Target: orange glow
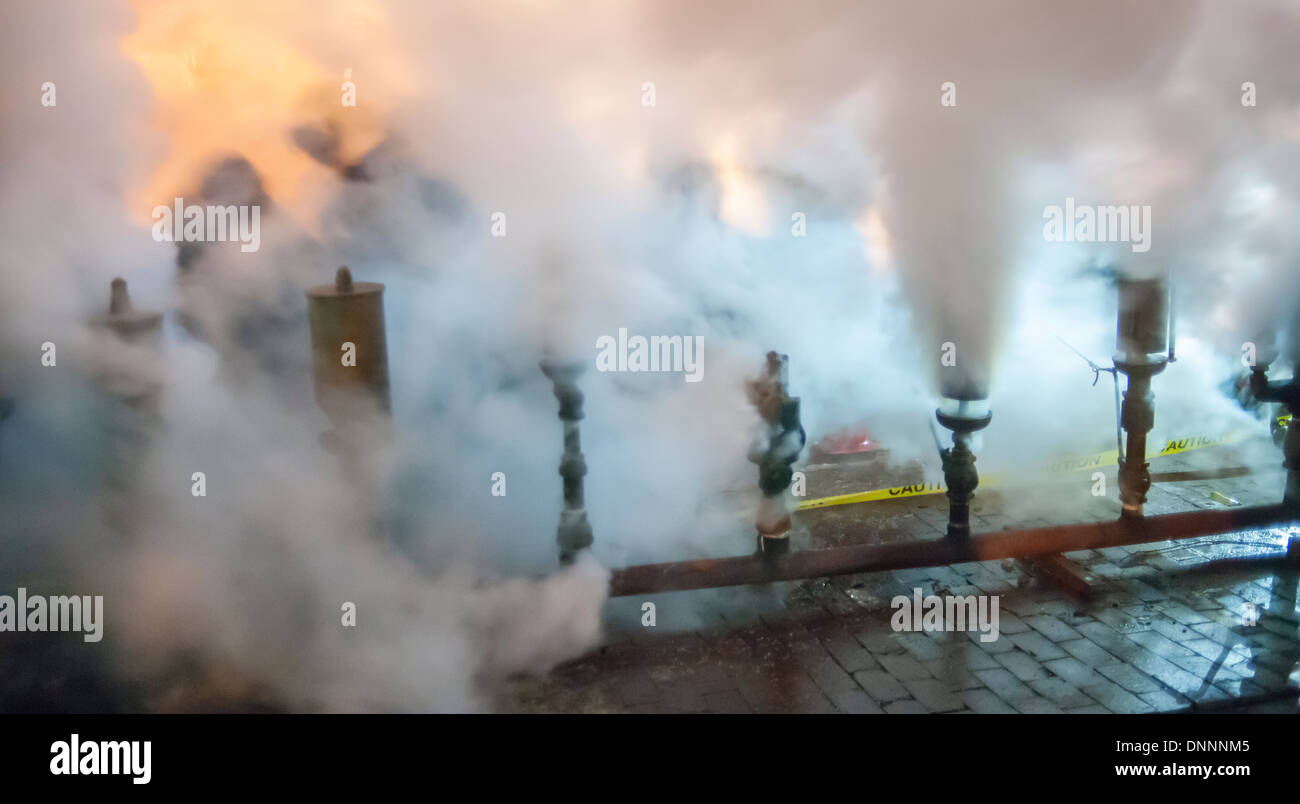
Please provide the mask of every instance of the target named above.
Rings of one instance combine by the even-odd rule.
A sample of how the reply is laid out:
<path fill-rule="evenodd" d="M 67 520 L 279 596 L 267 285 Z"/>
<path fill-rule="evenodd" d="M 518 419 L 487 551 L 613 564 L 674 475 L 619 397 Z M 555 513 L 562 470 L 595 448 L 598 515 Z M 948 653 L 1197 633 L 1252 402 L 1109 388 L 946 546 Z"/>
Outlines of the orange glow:
<path fill-rule="evenodd" d="M 766 193 L 759 179 L 746 168 L 738 138 L 732 134 L 728 134 L 716 142 L 709 154 L 720 188 L 720 217 L 727 223 L 755 237 L 765 237 L 770 234 L 771 222 Z"/>
<path fill-rule="evenodd" d="M 294 145 L 289 134 L 294 125 L 331 121 L 343 131 L 343 159 L 354 159 L 381 139 L 379 106 L 408 90 L 385 16 L 370 2 L 337 2 L 324 6 L 310 2 L 261 2 L 257 0 L 196 0 L 179 4 L 165 0 L 135 0 L 137 29 L 121 41 L 124 54 L 140 66 L 154 93 L 154 125 L 167 139 L 154 173 L 128 192 L 131 213 L 147 221 L 152 208 L 197 187 L 208 164 L 234 152 L 246 157 L 260 173 L 267 192 L 292 214 L 305 212 L 305 184 L 312 172 L 324 169 Z M 356 87 L 356 107 L 342 105 L 342 86 L 348 70 Z M 307 44 L 319 51 L 334 48 L 338 63 L 321 58 Z"/>
<path fill-rule="evenodd" d="M 864 211 L 855 222 L 855 228 L 864 243 L 864 255 L 869 262 L 873 275 L 882 276 L 893 273 L 891 240 L 878 206 L 873 204 Z"/>

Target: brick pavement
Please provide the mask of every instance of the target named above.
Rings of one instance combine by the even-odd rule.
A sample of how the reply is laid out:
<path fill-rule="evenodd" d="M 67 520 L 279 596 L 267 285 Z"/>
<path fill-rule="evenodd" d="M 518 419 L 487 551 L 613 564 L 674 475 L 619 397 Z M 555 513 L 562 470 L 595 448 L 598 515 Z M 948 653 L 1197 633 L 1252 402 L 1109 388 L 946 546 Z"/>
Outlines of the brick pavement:
<path fill-rule="evenodd" d="M 528 712 L 991 713 L 1140 713 L 1187 710 L 1297 711 L 1300 654 L 1297 573 L 1275 562 L 1212 563 L 1215 559 L 1271 555 L 1280 551 L 1292 529 L 1275 528 L 1203 538 L 1072 553 L 1066 556 L 1095 581 L 1091 600 L 1077 600 L 1022 561 L 995 561 L 745 588 L 648 596 L 661 618 L 655 629 L 639 626 L 640 598 L 608 603 L 608 638 L 604 646 L 542 678 L 517 679 L 497 691 L 499 710 Z M 1232 478 L 1159 484 L 1152 488 L 1148 514 L 1221 506 L 1207 496 L 1212 490 L 1252 505 L 1281 499 L 1282 473 L 1276 470 L 1277 453 L 1255 447 L 1158 459 L 1151 471 L 1185 471 L 1253 456 L 1273 459 L 1262 471 Z M 947 504 L 942 497 L 921 497 L 869 506 L 845 506 L 802 518 L 802 547 L 844 543 L 845 522 L 879 522 L 878 538 L 935 538 L 942 533 Z M 987 643 L 971 632 L 894 632 L 888 600 L 915 588 L 927 595 L 999 594 L 1000 638 Z M 971 518 L 979 531 L 1050 523 L 1050 509 L 1024 511 L 1013 492 L 984 492 L 975 499 Z M 1114 499 L 1091 499 L 1080 485 L 1051 487 L 1050 498 L 1069 499 L 1069 522 L 1114 518 Z M 820 480 L 809 474 L 811 494 L 843 492 L 843 477 Z M 1259 613 L 1255 626 L 1242 624 L 1250 605 Z"/>

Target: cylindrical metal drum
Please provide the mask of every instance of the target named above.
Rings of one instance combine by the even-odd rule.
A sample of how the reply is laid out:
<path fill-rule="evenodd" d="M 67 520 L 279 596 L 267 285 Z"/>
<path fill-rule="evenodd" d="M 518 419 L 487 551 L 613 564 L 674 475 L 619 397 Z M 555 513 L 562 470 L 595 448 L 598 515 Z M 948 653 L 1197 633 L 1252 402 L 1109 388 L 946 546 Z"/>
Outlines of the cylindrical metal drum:
<path fill-rule="evenodd" d="M 1119 303 L 1116 340 L 1117 362 L 1136 363 L 1163 363 L 1168 359 L 1169 295 L 1165 279 L 1134 279 L 1121 277 L 1117 280 Z"/>
<path fill-rule="evenodd" d="M 307 290 L 309 318 L 312 346 L 314 383 L 317 402 L 337 428 L 357 418 L 376 411 L 390 413 L 390 398 L 383 300 L 384 284 L 366 282 L 354 283 L 348 267 L 340 267 L 333 284 L 317 286 Z"/>

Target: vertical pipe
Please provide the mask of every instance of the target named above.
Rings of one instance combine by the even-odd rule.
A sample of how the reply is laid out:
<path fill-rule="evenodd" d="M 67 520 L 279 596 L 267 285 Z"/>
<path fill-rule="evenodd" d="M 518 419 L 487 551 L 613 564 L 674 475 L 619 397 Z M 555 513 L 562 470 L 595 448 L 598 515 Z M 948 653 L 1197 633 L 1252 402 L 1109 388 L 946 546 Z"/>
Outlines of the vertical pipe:
<path fill-rule="evenodd" d="M 1171 284 L 1169 289 L 1168 300 L 1168 350 L 1167 355 L 1169 363 L 1176 362 L 1176 323 L 1175 294 L 1173 285 Z"/>
<path fill-rule="evenodd" d="M 755 520 L 758 550 L 763 556 L 776 557 L 788 552 L 792 505 L 789 490 L 793 477 L 793 466 L 806 442 L 806 435 L 800 421 L 800 400 L 788 395 L 788 356 L 772 351 L 767 354 L 763 374 L 747 383 L 749 397 L 763 421 L 762 430 L 750 451 L 749 459 L 758 465 L 759 473 L 758 483 L 761 495 Z"/>
<path fill-rule="evenodd" d="M 360 501 L 371 538 L 382 539 L 398 529 L 392 508 L 380 504 L 384 492 L 379 485 L 384 477 L 382 465 L 376 461 L 377 450 L 389 442 L 391 405 L 383 298 L 384 284 L 354 281 L 347 266 L 337 268 L 334 282 L 306 289 L 312 356 L 312 372 L 316 402 L 333 427 L 318 437 L 323 448 L 335 458 L 345 483 L 361 492 Z"/>
<path fill-rule="evenodd" d="M 991 420 L 991 413 L 988 409 L 985 394 L 981 389 L 970 387 L 959 390 L 948 390 L 955 396 L 947 397 L 936 413 L 936 418 L 941 425 L 953 432 L 953 448 L 940 450 L 949 507 L 949 521 L 946 534 L 950 540 L 964 544 L 970 537 L 970 500 L 979 483 L 974 454 L 970 448 L 973 433 L 987 427 Z"/>
<path fill-rule="evenodd" d="M 969 436 L 964 433 L 954 433 L 953 440 L 954 446 L 941 453 L 947 498 L 949 502 L 949 520 L 946 532 L 948 538 L 960 541 L 967 541 L 970 535 L 969 512 L 970 499 L 978 485 L 978 475 L 974 465 L 974 457 L 969 447 Z"/>
<path fill-rule="evenodd" d="M 119 337 L 130 342 L 147 342 L 156 338 L 161 330 L 162 313 L 136 311 L 131 304 L 127 282 L 121 277 L 112 280 L 110 284 L 110 299 L 108 313 L 97 317 L 91 320 L 92 326 L 110 330 Z"/>
<path fill-rule="evenodd" d="M 1294 416 L 1291 424 L 1287 429 L 1283 444 L 1283 450 L 1284 458 L 1283 465 L 1287 471 L 1287 477 L 1283 503 L 1291 510 L 1300 511 L 1300 426 L 1296 425 Z"/>
<path fill-rule="evenodd" d="M 1130 369 L 1128 376 L 1128 387 L 1124 394 L 1121 412 L 1121 423 L 1127 434 L 1127 443 L 1119 465 L 1120 496 L 1123 516 L 1141 517 L 1146 496 L 1151 484 L 1149 464 L 1146 460 L 1147 444 L 1147 434 L 1154 424 L 1154 398 L 1150 390 L 1151 375 L 1143 371 Z"/>
<path fill-rule="evenodd" d="M 1147 459 L 1147 434 L 1154 426 L 1154 397 L 1151 391 L 1151 378 L 1164 370 L 1169 358 L 1169 291 L 1164 279 L 1134 279 L 1121 276 L 1118 280 L 1117 351 L 1114 359 L 1117 370 L 1127 375 L 1127 385 L 1121 408 L 1121 424 L 1127 435 L 1127 444 L 1119 460 L 1119 478 L 1122 515 L 1129 518 L 1140 517 L 1151 483 Z"/>
<path fill-rule="evenodd" d="M 107 407 L 104 413 L 104 486 L 106 493 L 102 498 L 102 514 L 109 529 L 127 539 L 138 530 L 142 490 L 140 482 L 142 464 L 148 456 L 154 435 L 160 426 L 162 402 L 162 379 L 138 367 L 143 364 L 132 362 L 126 368 L 99 375 L 99 383 L 104 390 Z M 111 281 L 108 312 L 91 320 L 92 328 L 111 334 L 118 347 L 148 350 L 148 365 L 157 365 L 162 313 L 135 310 L 131 303 L 126 281 L 120 277 Z"/>
<path fill-rule="evenodd" d="M 313 376 L 317 403 L 338 431 L 349 430 L 361 420 L 373 418 L 376 413 L 388 414 L 391 408 L 383 300 L 384 284 L 368 282 L 354 282 L 348 267 L 338 268 L 334 283 L 316 286 L 306 290 L 312 349 Z"/>
<path fill-rule="evenodd" d="M 1258 400 L 1266 402 L 1280 402 L 1292 411 L 1300 409 L 1300 373 L 1287 381 L 1268 382 L 1267 375 L 1268 367 L 1277 355 L 1271 351 L 1266 351 L 1253 367 L 1250 379 L 1250 385 L 1252 392 Z M 1287 429 L 1282 446 L 1284 457 L 1283 466 L 1288 471 L 1283 503 L 1288 510 L 1300 512 L 1300 426 L 1294 417 Z"/>
<path fill-rule="evenodd" d="M 563 423 L 564 453 L 558 470 L 563 480 L 563 507 L 557 532 L 560 563 L 571 564 L 581 550 L 589 548 L 594 542 L 593 533 L 586 514 L 583 481 L 587 469 L 581 449 L 581 442 L 578 422 L 583 418 L 583 395 L 575 382 L 582 371 L 581 363 L 565 364 L 550 358 L 544 358 L 540 364 L 541 371 L 552 381 L 554 394 L 559 402 L 559 417 Z"/>

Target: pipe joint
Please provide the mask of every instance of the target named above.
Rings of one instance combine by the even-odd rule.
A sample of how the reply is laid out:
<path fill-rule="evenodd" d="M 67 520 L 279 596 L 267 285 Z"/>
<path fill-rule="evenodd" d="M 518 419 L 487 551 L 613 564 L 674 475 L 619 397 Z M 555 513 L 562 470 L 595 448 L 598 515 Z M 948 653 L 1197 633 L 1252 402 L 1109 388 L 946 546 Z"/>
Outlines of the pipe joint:
<path fill-rule="evenodd" d="M 1155 421 L 1154 402 L 1154 395 L 1148 390 L 1138 393 L 1131 390 L 1125 392 L 1121 412 L 1121 424 L 1124 430 L 1131 432 L 1149 432 L 1154 426 Z"/>

